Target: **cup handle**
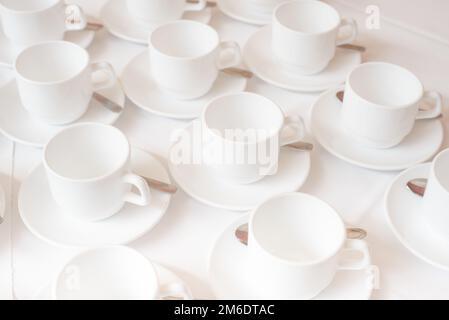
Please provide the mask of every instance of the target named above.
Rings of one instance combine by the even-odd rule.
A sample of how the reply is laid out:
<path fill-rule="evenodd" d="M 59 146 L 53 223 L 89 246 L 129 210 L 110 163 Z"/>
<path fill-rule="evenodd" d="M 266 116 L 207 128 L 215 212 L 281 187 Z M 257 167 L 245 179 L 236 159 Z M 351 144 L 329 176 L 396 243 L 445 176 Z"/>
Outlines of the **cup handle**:
<path fill-rule="evenodd" d="M 340 28 L 339 26 L 339 31 L 344 28 L 346 27 L 350 27 L 351 29 L 351 34 L 344 38 L 339 38 L 337 41 L 337 46 L 348 44 L 349 44 L 355 41 L 358 35 L 358 29 L 357 24 L 355 20 L 351 18 L 343 18 L 341 21 Z"/>
<path fill-rule="evenodd" d="M 107 62 L 96 62 L 91 64 L 92 74 L 103 71 L 107 73 L 108 73 L 108 77 L 105 80 L 97 82 L 93 81 L 93 90 L 96 91 L 109 88 L 115 85 L 117 81 L 117 77 L 113 68 L 112 65 Z"/>
<path fill-rule="evenodd" d="M 124 201 L 138 206 L 146 206 L 150 204 L 151 196 L 151 192 L 149 187 L 146 181 L 141 177 L 137 175 L 133 174 L 126 174 L 123 178 L 124 183 L 126 183 L 136 187 L 139 192 L 139 194 L 129 191 L 125 196 Z"/>
<path fill-rule="evenodd" d="M 425 91 L 423 99 L 428 98 L 432 98 L 435 102 L 435 103 L 432 109 L 423 111 L 420 110 L 418 114 L 416 119 L 418 120 L 429 119 L 433 119 L 439 117 L 442 113 L 442 98 L 441 94 L 435 91 Z"/>
<path fill-rule="evenodd" d="M 221 70 L 237 66 L 242 62 L 242 58 L 241 51 L 240 47 L 238 43 L 234 41 L 225 41 L 220 44 L 220 51 L 218 60 L 217 65 L 218 69 Z M 231 51 L 232 52 L 232 56 L 233 57 L 229 58 L 224 57 L 224 53 L 227 51 Z"/>
<path fill-rule="evenodd" d="M 349 270 L 353 271 L 362 270 L 366 268 L 371 265 L 371 260 L 370 258 L 368 246 L 366 242 L 362 240 L 346 240 L 345 248 L 343 250 L 342 255 L 351 252 L 358 252 L 362 254 L 361 258 L 356 260 L 340 261 L 338 269 L 341 270 Z"/>
<path fill-rule="evenodd" d="M 84 30 L 87 26 L 88 21 L 87 20 L 86 16 L 83 10 L 80 6 L 73 4 L 68 4 L 65 6 L 66 24 L 66 29 L 70 31 Z"/>
<path fill-rule="evenodd" d="M 199 0 L 198 3 L 187 3 L 185 9 L 185 11 L 201 11 L 205 9 L 207 4 L 207 0 Z"/>
<path fill-rule="evenodd" d="M 189 289 L 182 283 L 178 282 L 174 282 L 164 286 L 160 289 L 160 291 L 158 295 L 158 299 L 163 300 L 193 300 L 192 294 L 191 293 Z"/>
<path fill-rule="evenodd" d="M 280 142 L 281 146 L 284 146 L 301 141 L 304 137 L 306 131 L 304 122 L 302 118 L 298 116 L 290 116 L 285 118 L 285 123 L 281 133 Z"/>

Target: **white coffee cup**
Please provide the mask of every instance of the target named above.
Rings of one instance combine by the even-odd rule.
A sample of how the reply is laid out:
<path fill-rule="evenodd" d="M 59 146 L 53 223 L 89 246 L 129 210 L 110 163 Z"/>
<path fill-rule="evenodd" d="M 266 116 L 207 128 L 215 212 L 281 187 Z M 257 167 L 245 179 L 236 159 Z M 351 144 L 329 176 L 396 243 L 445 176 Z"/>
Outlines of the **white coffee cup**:
<path fill-rule="evenodd" d="M 87 110 L 94 91 L 111 87 L 116 84 L 116 77 L 112 66 L 106 62 L 91 63 L 89 54 L 86 50 L 70 42 L 56 41 L 54 42 L 47 42 L 31 46 L 22 51 L 15 60 L 15 71 L 19 93 L 23 106 L 32 116 L 41 121 L 53 125 L 58 125 L 70 123 L 80 118 Z M 101 71 L 106 72 L 108 76 L 107 79 L 93 80 L 93 74 Z"/>
<path fill-rule="evenodd" d="M 449 240 L 449 210 L 448 212 L 449 204 L 449 149 L 446 149 L 439 154 L 434 160 L 431 166 L 426 189 L 422 202 L 421 207 L 422 214 L 426 217 L 430 227 Z"/>
<path fill-rule="evenodd" d="M 367 243 L 361 240 L 347 240 L 345 225 L 336 211 L 324 202 L 310 195 L 299 193 L 289 193 L 277 196 L 263 203 L 251 214 L 249 222 L 248 255 L 247 276 L 249 285 L 253 287 L 260 298 L 267 299 L 295 300 L 310 299 L 316 296 L 331 284 L 337 272 L 341 270 L 363 270 L 371 264 Z M 354 252 L 361 254 L 355 258 Z"/>
<path fill-rule="evenodd" d="M 43 161 L 47 174 L 49 186 L 54 200 L 61 208 L 63 213 L 66 213 L 77 219 L 85 221 L 97 221 L 106 219 L 119 212 L 126 203 L 142 206 L 146 206 L 150 204 L 151 195 L 149 187 L 143 178 L 131 172 L 130 163 L 130 145 L 125 135 L 117 128 L 101 124 L 85 123 L 67 127 L 51 139 L 45 147 Z M 138 190 L 138 194 L 131 191 L 132 185 Z"/>
<path fill-rule="evenodd" d="M 181 19 L 185 12 L 196 11 L 201 11 L 205 9 L 206 5 L 206 0 L 199 0 L 198 3 L 188 3 L 187 0 L 127 0 L 127 5 L 129 13 L 134 17 L 146 23 L 159 23 L 172 21 Z"/>
<path fill-rule="evenodd" d="M 46 41 L 63 40 L 65 32 L 71 30 L 84 30 L 87 24 L 87 20 L 80 6 L 71 4 L 69 5 L 61 0 L 0 0 L 0 14 L 3 27 L 3 31 L 7 38 L 16 46 L 22 47 Z"/>
<path fill-rule="evenodd" d="M 419 79 L 409 71 L 397 65 L 380 62 L 370 62 L 358 66 L 349 74 L 346 85 L 344 101 L 341 113 L 341 122 L 342 128 L 363 146 L 375 148 L 391 148 L 401 143 L 406 136 L 410 134 L 417 120 L 438 118 L 442 111 L 442 99 L 439 93 L 432 91 L 425 91 Z M 432 98 L 435 102 L 431 110 L 419 111 L 424 99 Z"/>
<path fill-rule="evenodd" d="M 167 285 L 162 288 L 159 282 L 158 275 L 154 265 L 145 257 L 132 248 L 118 246 L 91 249 L 78 254 L 69 260 L 58 273 L 52 284 L 52 300 L 155 300 L 167 297 L 178 297 L 187 300 L 192 300 L 189 290 L 181 282 L 174 282 Z"/>
<path fill-rule="evenodd" d="M 309 75 L 318 73 L 325 69 L 334 57 L 336 52 L 336 46 L 351 43 L 356 39 L 358 33 L 356 23 L 353 19 L 341 18 L 338 12 L 332 7 L 324 2 L 313 0 L 297 0 L 284 3 L 277 7 L 273 16 L 272 35 L 272 49 L 279 62 L 287 68 L 296 73 L 304 75 Z M 340 32 L 344 28 L 349 28 L 350 32 L 348 36 L 343 38 L 339 37 Z"/>
<path fill-rule="evenodd" d="M 198 98 L 209 92 L 217 78 L 220 70 L 240 64 L 241 56 L 239 45 L 234 41 L 221 42 L 218 33 L 210 26 L 198 22 L 183 20 L 163 24 L 152 33 L 149 42 L 150 51 L 151 73 L 159 88 L 176 98 L 185 100 Z M 225 54 L 230 52 L 230 58 Z"/>
<path fill-rule="evenodd" d="M 286 117 L 278 105 L 267 98 L 253 93 L 245 92 L 227 95 L 216 98 L 207 105 L 202 115 L 202 125 L 204 133 L 204 141 L 203 152 L 205 152 L 205 161 L 219 180 L 235 184 L 248 184 L 256 182 L 262 179 L 266 176 L 275 174 L 278 170 L 280 148 L 303 139 L 305 135 L 305 127 L 301 118 L 296 116 Z"/>

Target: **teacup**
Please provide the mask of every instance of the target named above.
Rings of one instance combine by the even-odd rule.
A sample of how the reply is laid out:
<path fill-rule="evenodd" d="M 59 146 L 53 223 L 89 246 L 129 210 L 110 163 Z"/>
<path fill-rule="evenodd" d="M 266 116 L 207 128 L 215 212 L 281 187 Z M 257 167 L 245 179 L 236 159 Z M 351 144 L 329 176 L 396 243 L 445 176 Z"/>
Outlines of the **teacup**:
<path fill-rule="evenodd" d="M 347 240 L 345 226 L 341 218 L 336 211 L 324 202 L 310 195 L 299 193 L 290 193 L 277 196 L 263 203 L 251 214 L 249 222 L 248 247 L 248 259 L 247 272 L 248 284 L 256 289 L 260 297 L 264 299 L 303 300 L 314 298 L 331 284 L 337 272 L 341 270 L 362 270 L 370 266 L 370 257 L 367 244 L 361 240 Z"/>
<path fill-rule="evenodd" d="M 267 98 L 253 93 L 244 92 L 217 97 L 207 105 L 202 115 L 202 124 L 204 135 L 204 143 L 203 150 L 205 154 L 205 161 L 219 180 L 235 184 L 248 184 L 256 182 L 269 175 L 274 175 L 278 170 L 280 147 L 302 140 L 305 135 L 305 127 L 301 118 L 296 116 L 286 117 L 278 105 Z"/>
<path fill-rule="evenodd" d="M 80 118 L 87 110 L 94 91 L 114 86 L 116 82 L 116 77 L 112 66 L 106 62 L 99 62 L 91 63 L 89 54 L 86 50 L 70 42 L 56 41 L 54 42 L 46 42 L 28 47 L 19 54 L 15 61 L 15 71 L 20 99 L 25 109 L 38 120 L 51 125 L 59 125 L 71 123 Z M 93 79 L 93 74 L 103 71 L 109 76 L 105 79 Z"/>
<path fill-rule="evenodd" d="M 181 18 L 185 12 L 194 11 L 202 11 L 206 6 L 206 0 L 200 0 L 196 3 L 188 3 L 187 0 L 127 0 L 127 5 L 129 13 L 134 17 L 146 23 L 157 23 L 173 21 Z"/>
<path fill-rule="evenodd" d="M 130 145 L 126 137 L 120 130 L 108 125 L 89 123 L 85 123 L 67 127 L 61 131 L 49 141 L 45 148 L 43 161 L 46 172 L 51 193 L 55 201 L 61 208 L 63 213 L 83 221 L 98 221 L 106 219 L 119 212 L 126 203 L 142 206 L 150 205 L 151 195 L 147 182 L 141 177 L 131 172 L 130 161 Z M 136 188 L 139 193 L 132 192 L 132 186 Z"/>
<path fill-rule="evenodd" d="M 272 36 L 272 49 L 279 62 L 290 70 L 303 75 L 309 75 L 318 73 L 324 70 L 335 56 L 336 50 L 336 46 L 351 43 L 356 39 L 358 33 L 356 23 L 353 19 L 341 18 L 337 10 L 324 2 L 313 0 L 298 0 L 286 2 L 277 7 L 273 15 Z M 350 33 L 345 38 L 338 35 L 343 28 L 350 28 Z"/>
<path fill-rule="evenodd" d="M 131 248 L 116 246 L 91 249 L 83 252 L 70 259 L 58 273 L 52 284 L 52 300 L 154 300 L 169 297 L 191 300 L 191 295 L 183 283 L 175 282 L 161 288 L 155 266 L 145 257 Z"/>
<path fill-rule="evenodd" d="M 220 70 L 239 65 L 241 61 L 240 46 L 234 41 L 221 42 L 218 33 L 210 26 L 194 21 L 181 20 L 162 25 L 152 32 L 149 42 L 150 51 L 151 73 L 154 80 L 161 90 L 176 98 L 186 100 L 198 98 L 210 91 L 216 80 Z"/>
<path fill-rule="evenodd" d="M 442 112 L 442 99 L 439 93 L 432 91 L 424 91 L 423 86 L 417 77 L 409 71 L 397 65 L 380 62 L 369 62 L 356 67 L 349 75 L 346 83 L 344 100 L 341 115 L 341 122 L 342 128 L 363 146 L 375 148 L 391 148 L 401 143 L 413 130 L 416 120 L 431 119 L 439 117 Z M 434 99 L 434 104 L 430 110 L 419 110 L 425 99 Z"/>
<path fill-rule="evenodd" d="M 435 158 L 431 166 L 426 189 L 422 202 L 421 208 L 422 214 L 426 217 L 430 227 L 448 239 L 449 239 L 449 210 L 448 212 L 449 204 L 449 149 L 446 149 Z"/>
<path fill-rule="evenodd" d="M 81 30 L 85 28 L 87 24 L 87 20 L 82 10 L 79 6 L 71 4 L 70 5 L 61 0 L 0 0 L 0 11 L 4 34 L 12 43 L 18 47 L 23 47 L 46 41 L 63 40 L 65 32 L 71 30 Z"/>

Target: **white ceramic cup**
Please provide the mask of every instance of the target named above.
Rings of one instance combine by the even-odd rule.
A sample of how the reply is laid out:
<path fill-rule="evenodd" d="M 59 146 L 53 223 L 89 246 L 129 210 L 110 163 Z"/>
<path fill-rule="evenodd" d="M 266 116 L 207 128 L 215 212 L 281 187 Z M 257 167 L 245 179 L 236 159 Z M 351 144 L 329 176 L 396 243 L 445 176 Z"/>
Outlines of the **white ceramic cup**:
<path fill-rule="evenodd" d="M 272 49 L 279 62 L 287 68 L 296 73 L 304 75 L 309 75 L 318 73 L 325 69 L 334 57 L 336 52 L 336 46 L 351 43 L 356 39 L 358 33 L 356 23 L 353 19 L 341 18 L 338 12 L 332 7 L 324 2 L 313 0 L 298 0 L 284 3 L 277 7 L 273 16 L 272 35 Z M 340 37 L 340 32 L 345 28 L 350 29 L 348 36 Z"/>
<path fill-rule="evenodd" d="M 80 6 L 71 4 L 69 5 L 61 0 L 0 0 L 0 14 L 3 27 L 3 31 L 7 38 L 16 46 L 22 47 L 46 41 L 63 40 L 65 32 L 71 30 L 81 30 L 85 28 L 87 24 L 87 20 Z"/>
<path fill-rule="evenodd" d="M 344 101 L 341 113 L 341 122 L 342 128 L 363 146 L 375 148 L 391 148 L 401 143 L 405 137 L 411 133 L 416 120 L 431 119 L 439 117 L 442 111 L 442 99 L 439 93 L 432 91 L 425 91 L 419 79 L 409 71 L 399 66 L 381 62 L 370 62 L 358 66 L 349 74 L 346 85 Z M 433 99 L 433 105 L 430 110 L 420 111 L 423 100 Z"/>
<path fill-rule="evenodd" d="M 152 33 L 149 40 L 151 71 L 154 80 L 161 90 L 176 98 L 186 100 L 198 98 L 209 92 L 217 78 L 220 70 L 240 64 L 241 56 L 239 45 L 234 41 L 221 42 L 218 33 L 210 26 L 194 21 L 181 20 L 162 25 Z"/>
<path fill-rule="evenodd" d="M 248 184 L 256 182 L 262 179 L 266 176 L 275 174 L 278 170 L 280 147 L 302 140 L 305 135 L 305 127 L 301 118 L 296 116 L 286 117 L 278 105 L 267 98 L 253 93 L 244 92 L 217 97 L 207 105 L 202 115 L 202 125 L 204 133 L 204 147 L 206 165 L 210 167 L 219 180 L 235 184 Z"/>
<path fill-rule="evenodd" d="M 261 298 L 266 299 L 297 300 L 310 299 L 316 296 L 331 284 L 337 272 L 341 270 L 363 270 L 370 265 L 369 251 L 366 242 L 361 240 L 347 240 L 345 225 L 336 211 L 324 202 L 310 195 L 299 193 L 289 193 L 274 197 L 262 204 L 251 214 L 249 222 L 248 255 L 247 275 L 249 285 L 253 287 Z"/>
<path fill-rule="evenodd" d="M 40 121 L 53 125 L 68 124 L 80 118 L 87 110 L 94 91 L 114 86 L 116 82 L 116 77 L 112 66 L 106 62 L 99 62 L 91 63 L 89 54 L 86 50 L 70 42 L 56 41 L 54 42 L 47 42 L 31 46 L 22 51 L 15 60 L 15 70 L 18 88 L 22 104 L 31 115 Z M 93 75 L 101 71 L 108 75 L 106 79 L 93 80 Z"/>
<path fill-rule="evenodd" d="M 422 214 L 426 217 L 430 227 L 448 239 L 449 239 L 449 210 L 448 212 L 449 204 L 449 149 L 446 149 L 439 154 L 434 160 L 431 167 L 429 175 L 426 190 L 422 202 L 421 208 Z"/>
<path fill-rule="evenodd" d="M 125 135 L 119 130 L 111 126 L 91 123 L 85 123 L 67 127 L 51 139 L 45 147 L 43 161 L 47 174 L 49 186 L 55 202 L 61 207 L 62 211 L 79 220 L 88 221 L 97 221 L 106 219 L 119 212 L 126 203 L 142 206 L 146 206 L 150 204 L 151 195 L 149 187 L 143 178 L 131 172 L 130 163 L 130 145 Z M 137 189 L 139 193 L 131 192 L 132 185 Z"/>
<path fill-rule="evenodd" d="M 52 284 L 52 300 L 151 300 L 164 299 L 164 297 L 177 297 L 187 300 L 191 300 L 191 295 L 183 283 L 174 282 L 162 288 L 159 283 L 157 271 L 149 260 L 138 252 L 128 247 L 114 246 L 91 249 L 83 252 L 70 259 L 58 273 Z"/>
<path fill-rule="evenodd" d="M 146 23 L 157 23 L 173 21 L 181 18 L 185 12 L 194 11 L 201 11 L 205 9 L 206 5 L 206 0 L 199 0 L 198 3 L 188 3 L 187 0 L 127 0 L 127 5 L 129 13 L 134 17 Z"/>

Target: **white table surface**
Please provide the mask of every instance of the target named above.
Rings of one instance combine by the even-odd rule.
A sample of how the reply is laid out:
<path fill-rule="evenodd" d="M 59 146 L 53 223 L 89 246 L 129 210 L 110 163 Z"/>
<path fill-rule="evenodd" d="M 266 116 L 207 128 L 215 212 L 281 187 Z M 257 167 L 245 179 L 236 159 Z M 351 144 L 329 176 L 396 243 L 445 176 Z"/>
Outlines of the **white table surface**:
<path fill-rule="evenodd" d="M 383 208 L 383 196 L 387 186 L 398 173 L 382 173 L 354 167 L 337 159 L 318 147 L 313 156 L 313 167 L 309 180 L 301 191 L 313 194 L 328 202 L 337 209 L 349 224 L 360 226 L 368 230 L 373 263 L 379 266 L 381 273 L 380 289 L 373 294 L 375 299 L 449 299 L 449 273 L 437 269 L 417 259 L 400 244 L 388 227 Z M 13 145 L 0 136 L 0 182 L 9 191 L 8 184 L 13 180 L 13 188 L 11 196 L 12 210 L 8 210 L 8 220 L 0 228 L 0 298 L 28 299 L 40 288 L 47 284 L 56 271 L 76 250 L 53 247 L 40 240 L 30 233 L 22 223 L 17 210 L 17 195 L 20 184 L 32 168 L 40 163 L 41 150 L 18 145 L 13 149 Z M 205 206 L 190 198 L 181 191 L 175 197 L 166 215 L 158 226 L 148 234 L 131 245 L 151 259 L 171 268 L 190 285 L 195 297 L 208 299 L 213 298 L 207 279 L 207 263 L 211 247 L 219 232 L 241 214 Z M 381 30 L 368 30 L 364 27 L 366 17 L 362 11 L 338 4 L 331 0 L 344 16 L 352 16 L 358 20 L 361 33 L 358 43 L 368 46 L 368 51 L 364 56 L 364 61 L 381 60 L 400 64 L 415 72 L 422 80 L 426 88 L 440 91 L 444 96 L 446 106 L 449 96 L 449 86 L 447 76 L 449 69 L 449 47 L 431 37 L 427 37 L 395 24 L 382 21 Z M 163 160 L 168 152 L 170 132 L 186 123 L 148 115 L 130 106 L 117 124 L 129 137 L 133 144 L 156 154 Z M 106 59 L 111 62 L 120 73 L 129 60 L 146 48 L 113 37 L 104 30 L 97 34 L 94 44 L 89 49 L 94 60 Z M 307 117 L 311 104 L 317 96 L 293 93 L 272 87 L 254 78 L 249 85 L 249 91 L 257 92 L 273 99 L 289 114 L 297 114 Z M 234 21 L 215 11 L 212 23 L 224 40 L 235 39 L 243 45 L 248 36 L 258 28 Z M 95 16 L 104 1 L 80 0 L 86 11 Z M 447 131 L 448 113 L 446 108 L 445 122 Z M 399 5 L 410 1 L 394 0 Z"/>

